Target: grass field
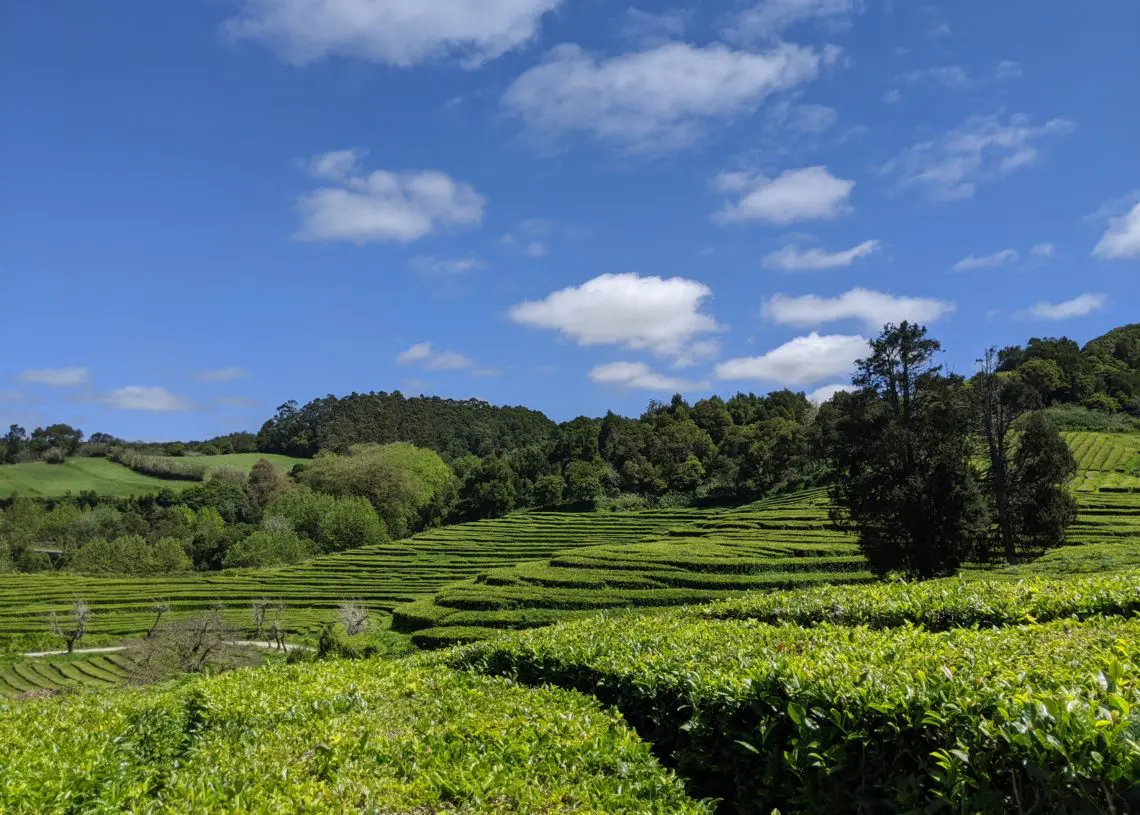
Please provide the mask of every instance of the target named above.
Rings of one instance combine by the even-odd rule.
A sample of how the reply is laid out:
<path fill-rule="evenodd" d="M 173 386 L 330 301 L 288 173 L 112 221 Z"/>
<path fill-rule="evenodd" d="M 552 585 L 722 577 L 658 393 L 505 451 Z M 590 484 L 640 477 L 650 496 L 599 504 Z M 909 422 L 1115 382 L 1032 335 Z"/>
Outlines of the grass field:
<path fill-rule="evenodd" d="M 0 499 L 17 495 L 32 497 L 55 497 L 89 491 L 112 496 L 129 496 L 152 493 L 165 488 L 181 490 L 195 482 L 160 479 L 138 473 L 109 459 L 74 457 L 61 464 L 48 464 L 36 462 L 0 466 Z M 248 469 L 260 458 L 268 459 L 285 472 L 304 460 L 273 454 L 230 454 L 179 459 L 205 464 L 211 468 L 226 465 L 236 466 Z"/>

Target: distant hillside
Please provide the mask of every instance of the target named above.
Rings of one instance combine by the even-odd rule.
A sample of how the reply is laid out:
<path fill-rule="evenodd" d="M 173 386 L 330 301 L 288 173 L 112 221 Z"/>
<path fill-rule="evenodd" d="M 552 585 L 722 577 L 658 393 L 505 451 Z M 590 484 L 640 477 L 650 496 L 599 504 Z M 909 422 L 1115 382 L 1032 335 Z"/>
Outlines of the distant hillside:
<path fill-rule="evenodd" d="M 548 440 L 557 425 L 541 412 L 521 407 L 501 407 L 479 400 L 455 400 L 436 397 L 405 397 L 399 393 L 374 392 L 338 398 L 332 395 L 314 400 L 300 407 L 293 400 L 282 405 L 274 416 L 263 425 L 257 436 L 257 448 L 262 451 L 309 458 L 322 449 L 345 452 L 352 444 L 406 442 L 455 458 L 469 453 L 484 456 L 539 443 Z"/>

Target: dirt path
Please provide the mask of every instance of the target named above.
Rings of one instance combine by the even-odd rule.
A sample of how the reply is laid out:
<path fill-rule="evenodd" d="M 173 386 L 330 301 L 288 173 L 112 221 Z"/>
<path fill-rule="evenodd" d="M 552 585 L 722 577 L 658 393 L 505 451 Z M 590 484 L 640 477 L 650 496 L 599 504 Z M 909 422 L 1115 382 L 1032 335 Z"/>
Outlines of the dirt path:
<path fill-rule="evenodd" d="M 77 648 L 70 653 L 75 654 L 91 654 L 123 652 L 128 646 L 107 646 L 109 647 Z M 275 647 L 267 644 L 263 641 L 237 640 L 226 644 L 258 648 L 262 650 L 280 650 Z M 68 655 L 67 650 L 47 651 L 25 652 L 21 656 L 33 658 Z M 285 648 L 286 652 L 298 650 L 311 651 L 316 650 L 310 646 L 286 643 Z"/>

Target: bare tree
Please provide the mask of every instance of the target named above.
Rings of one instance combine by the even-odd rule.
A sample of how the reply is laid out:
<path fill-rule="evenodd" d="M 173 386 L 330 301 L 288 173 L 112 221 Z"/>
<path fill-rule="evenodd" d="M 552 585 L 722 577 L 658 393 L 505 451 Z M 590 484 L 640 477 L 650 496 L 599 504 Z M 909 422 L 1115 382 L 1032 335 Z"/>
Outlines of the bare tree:
<path fill-rule="evenodd" d="M 261 639 L 264 626 L 266 613 L 269 606 L 269 601 L 263 597 L 253 602 L 252 606 L 255 628 L 254 639 Z"/>
<path fill-rule="evenodd" d="M 255 651 L 234 644 L 235 633 L 222 616 L 220 609 L 216 608 L 204 615 L 171 621 L 156 628 L 153 636 L 137 644 L 132 653 L 132 680 L 139 682 L 152 682 L 180 674 L 211 673 L 256 663 L 259 658 Z"/>
<path fill-rule="evenodd" d="M 50 616 L 50 623 L 54 633 L 65 640 L 68 655 L 72 653 L 76 644 L 84 637 L 90 617 L 90 611 L 86 602 L 78 598 L 73 604 L 66 621 L 61 620 L 53 611 Z"/>
<path fill-rule="evenodd" d="M 287 650 L 285 639 L 286 631 L 282 621 L 282 617 L 284 610 L 283 604 L 278 603 L 272 607 L 273 613 L 273 618 L 270 624 L 269 631 L 272 641 L 273 647 L 283 651 Z"/>
<path fill-rule="evenodd" d="M 358 603 L 342 603 L 339 608 L 340 619 L 348 635 L 353 636 L 362 632 L 369 626 L 369 613 L 367 609 Z"/>
<path fill-rule="evenodd" d="M 170 609 L 170 605 L 169 601 L 161 601 L 157 600 L 152 603 L 152 611 L 155 615 L 155 619 L 145 636 L 146 641 L 152 639 L 161 622 L 163 617 Z"/>

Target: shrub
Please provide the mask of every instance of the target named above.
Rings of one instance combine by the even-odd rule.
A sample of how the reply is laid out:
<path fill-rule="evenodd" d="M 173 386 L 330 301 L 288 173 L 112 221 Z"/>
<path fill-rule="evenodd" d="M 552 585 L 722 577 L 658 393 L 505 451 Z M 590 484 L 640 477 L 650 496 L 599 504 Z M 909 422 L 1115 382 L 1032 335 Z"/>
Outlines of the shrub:
<path fill-rule="evenodd" d="M 1133 811 L 1140 802 L 1140 749 L 1133 710 L 1140 701 L 1140 621 L 1061 622 L 993 630 L 958 630 L 934 633 L 911 627 L 877 631 L 859 627 L 764 625 L 751 620 L 695 620 L 682 614 L 644 615 L 618 614 L 476 644 L 451 657 L 452 664 L 539 685 L 547 684 L 585 691 L 618 708 L 689 779 L 693 792 L 723 799 L 724 811 L 762 815 L 773 812 L 891 812 L 913 814 L 941 811 L 1094 813 Z"/>
<path fill-rule="evenodd" d="M 226 568 L 239 567 L 264 567 L 291 564 L 305 559 L 313 554 L 312 544 L 292 531 L 276 531 L 258 530 L 230 547 L 225 554 L 223 562 Z"/>

